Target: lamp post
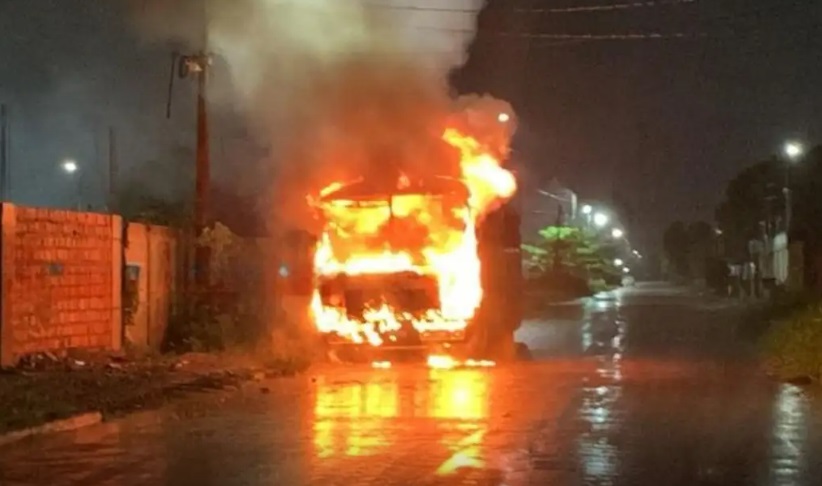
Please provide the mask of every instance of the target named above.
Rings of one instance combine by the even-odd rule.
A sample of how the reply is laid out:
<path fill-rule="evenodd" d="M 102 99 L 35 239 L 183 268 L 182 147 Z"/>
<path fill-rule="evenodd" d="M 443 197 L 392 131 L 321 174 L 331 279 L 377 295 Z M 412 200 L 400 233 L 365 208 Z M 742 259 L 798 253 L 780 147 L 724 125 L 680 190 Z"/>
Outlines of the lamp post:
<path fill-rule="evenodd" d="M 783 190 L 785 209 L 785 216 L 784 229 L 787 236 L 790 231 L 792 219 L 792 197 L 790 183 L 790 169 L 792 164 L 797 163 L 804 153 L 804 148 L 800 142 L 790 141 L 785 143 L 783 150 L 787 160 L 785 167 L 785 177 Z"/>
<path fill-rule="evenodd" d="M 74 178 L 76 186 L 75 188 L 77 201 L 76 202 L 78 212 L 81 208 L 81 194 L 80 181 L 79 166 L 75 160 L 71 159 L 65 159 L 61 164 L 61 168 L 70 178 Z"/>

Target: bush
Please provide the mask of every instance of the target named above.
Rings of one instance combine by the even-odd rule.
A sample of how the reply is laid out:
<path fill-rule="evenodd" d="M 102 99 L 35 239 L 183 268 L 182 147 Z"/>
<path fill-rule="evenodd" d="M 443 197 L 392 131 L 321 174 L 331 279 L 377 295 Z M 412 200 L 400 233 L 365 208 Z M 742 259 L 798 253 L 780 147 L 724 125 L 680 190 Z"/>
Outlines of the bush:
<path fill-rule="evenodd" d="M 763 341 L 766 359 L 766 365 L 771 373 L 782 379 L 789 380 L 810 380 L 818 383 L 822 377 L 822 304 L 817 303 L 796 312 L 791 316 L 775 324 L 766 334 Z"/>
<path fill-rule="evenodd" d="M 258 339 L 263 328 L 262 320 L 263 312 L 250 304 L 247 299 L 243 299 L 236 295 L 228 293 L 215 292 L 205 295 L 193 296 L 180 302 L 175 308 L 170 319 L 165 342 L 165 350 L 177 352 L 201 352 L 220 351 L 240 345 L 252 344 Z"/>
<path fill-rule="evenodd" d="M 548 271 L 529 282 L 531 289 L 546 294 L 559 295 L 571 298 L 587 296 L 592 294 L 592 290 L 587 281 L 583 278 L 566 271 Z"/>

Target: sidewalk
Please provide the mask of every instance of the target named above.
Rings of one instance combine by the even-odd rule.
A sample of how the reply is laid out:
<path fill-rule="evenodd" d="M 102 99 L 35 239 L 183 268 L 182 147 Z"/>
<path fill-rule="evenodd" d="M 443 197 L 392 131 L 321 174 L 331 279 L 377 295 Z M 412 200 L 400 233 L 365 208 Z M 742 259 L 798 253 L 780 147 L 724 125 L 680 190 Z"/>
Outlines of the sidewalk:
<path fill-rule="evenodd" d="M 100 413 L 103 420 L 133 411 L 158 407 L 184 393 L 237 387 L 244 381 L 297 373 L 307 368 L 308 363 L 273 360 L 248 354 L 197 354 L 169 357 L 149 358 L 133 361 L 100 357 L 90 360 L 62 359 L 46 356 L 15 369 L 0 372 L 0 441 L 6 434 L 89 413 Z"/>

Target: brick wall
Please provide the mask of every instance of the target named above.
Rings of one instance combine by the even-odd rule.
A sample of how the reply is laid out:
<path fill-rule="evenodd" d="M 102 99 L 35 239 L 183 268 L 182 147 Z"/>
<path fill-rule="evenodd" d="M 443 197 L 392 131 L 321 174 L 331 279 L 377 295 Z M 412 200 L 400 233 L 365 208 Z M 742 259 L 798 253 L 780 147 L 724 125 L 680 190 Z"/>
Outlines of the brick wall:
<path fill-rule="evenodd" d="M 25 207 L 2 204 L 2 323 L 0 329 L 0 365 L 11 365 L 25 354 L 44 351 L 59 351 L 73 348 L 90 349 L 119 349 L 121 345 L 121 223 L 119 216 Z"/>

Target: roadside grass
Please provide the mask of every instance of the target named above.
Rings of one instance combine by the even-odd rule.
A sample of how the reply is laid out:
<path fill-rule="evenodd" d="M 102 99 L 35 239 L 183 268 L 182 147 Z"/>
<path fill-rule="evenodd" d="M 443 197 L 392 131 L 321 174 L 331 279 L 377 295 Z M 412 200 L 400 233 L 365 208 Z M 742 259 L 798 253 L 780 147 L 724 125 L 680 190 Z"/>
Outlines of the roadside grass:
<path fill-rule="evenodd" d="M 777 308 L 773 313 L 778 317 L 763 336 L 762 343 L 766 369 L 774 377 L 785 381 L 819 383 L 822 378 L 822 303 L 815 303 L 792 310 L 785 308 Z"/>

